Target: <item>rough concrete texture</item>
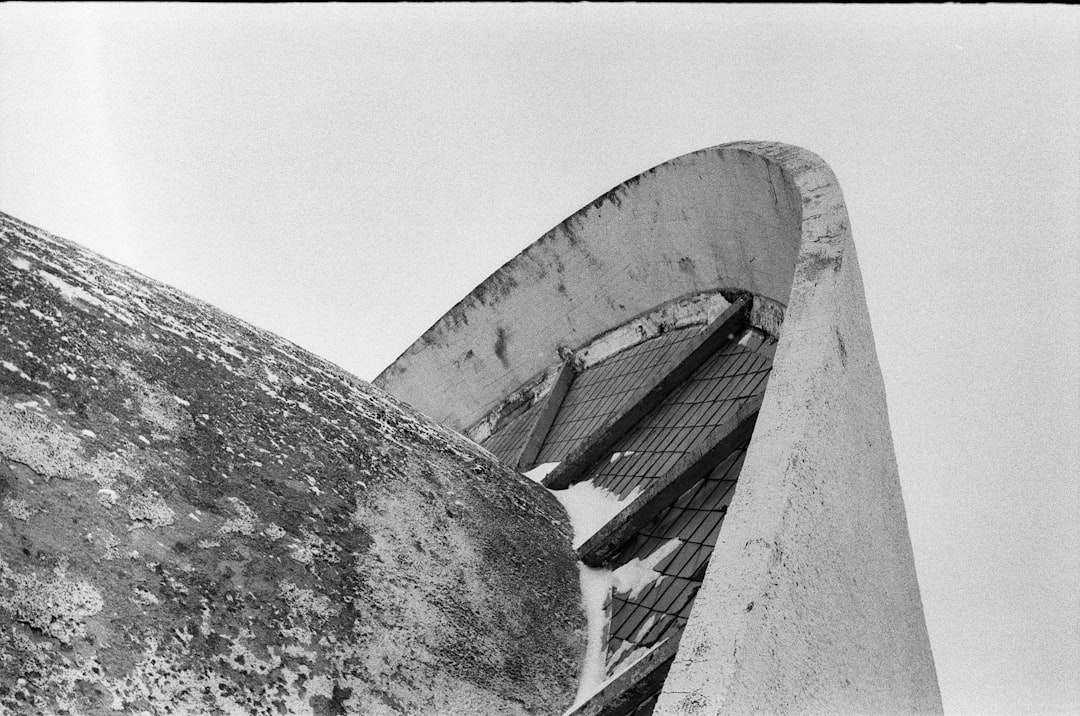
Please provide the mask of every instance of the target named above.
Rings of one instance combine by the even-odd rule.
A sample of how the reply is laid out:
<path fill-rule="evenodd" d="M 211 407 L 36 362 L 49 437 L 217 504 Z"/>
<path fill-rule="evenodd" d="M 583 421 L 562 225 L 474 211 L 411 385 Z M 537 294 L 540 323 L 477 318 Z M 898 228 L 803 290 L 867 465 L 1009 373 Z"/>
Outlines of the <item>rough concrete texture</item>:
<path fill-rule="evenodd" d="M 597 336 L 669 301 L 721 289 L 741 289 L 786 305 L 799 243 L 799 204 L 779 166 L 754 150 L 759 144 L 741 143 L 703 150 L 666 162 L 608 192 L 557 226 L 497 271 L 454 307 L 375 380 L 376 384 L 450 427 L 463 431 L 484 416 L 505 396 L 559 360 L 559 348 L 577 350 Z"/>
<path fill-rule="evenodd" d="M 656 713 L 665 716 L 725 713 L 941 713 L 941 702 L 921 605 L 889 427 L 886 402 L 846 208 L 834 174 L 817 156 L 791 146 L 761 147 L 762 155 L 777 164 L 801 202 L 800 244 L 786 316 L 767 391 L 732 504 Z"/>
<path fill-rule="evenodd" d="M 833 172 L 815 154 L 792 147 L 761 147 L 761 155 L 780 166 L 801 207 L 799 251 L 781 338 L 765 397 L 731 507 L 657 710 L 658 715 L 770 713 L 941 714 L 942 705 L 924 620 L 893 450 L 886 403 L 845 204 Z"/>
<path fill-rule="evenodd" d="M 773 371 L 733 502 L 656 712 L 665 716 L 728 713 L 938 713 L 941 702 L 921 605 L 891 439 L 885 399 L 846 210 L 833 173 L 815 154 L 783 144 L 744 142 L 703 150 L 666 162 L 600 197 L 529 247 L 458 304 L 377 379 L 377 383 L 455 429 L 467 427 L 517 386 L 555 361 L 560 348 L 577 349 L 593 337 L 674 298 L 717 289 L 744 290 L 787 307 Z M 502 336 L 499 356 L 494 353 L 494 336 Z"/>
<path fill-rule="evenodd" d="M 0 213 L 0 714 L 227 714 L 559 713 L 572 700 L 584 641 L 576 571 L 565 512 L 545 490 L 501 466 L 479 448 L 362 381 L 284 341 L 60 239 Z"/>

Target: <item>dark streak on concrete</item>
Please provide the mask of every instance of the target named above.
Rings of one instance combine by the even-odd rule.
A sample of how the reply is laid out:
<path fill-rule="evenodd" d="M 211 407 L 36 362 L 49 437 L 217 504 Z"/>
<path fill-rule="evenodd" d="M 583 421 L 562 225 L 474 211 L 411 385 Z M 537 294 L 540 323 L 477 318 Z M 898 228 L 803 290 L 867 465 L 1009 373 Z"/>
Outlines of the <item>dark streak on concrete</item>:
<path fill-rule="evenodd" d="M 509 368 L 509 361 L 506 354 L 507 343 L 506 332 L 502 326 L 497 329 L 497 335 L 494 347 L 495 354 L 503 365 L 504 367 Z"/>

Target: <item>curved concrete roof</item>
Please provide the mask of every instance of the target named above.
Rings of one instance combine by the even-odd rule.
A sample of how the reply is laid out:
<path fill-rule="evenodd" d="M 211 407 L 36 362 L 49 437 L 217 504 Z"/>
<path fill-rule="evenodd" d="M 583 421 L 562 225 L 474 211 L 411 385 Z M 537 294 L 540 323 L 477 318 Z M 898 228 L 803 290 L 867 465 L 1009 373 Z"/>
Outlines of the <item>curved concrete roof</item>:
<path fill-rule="evenodd" d="M 565 512 L 551 495 L 497 462 L 471 442 L 305 350 L 58 237 L 0 213 L 0 714 L 319 714 L 560 714 L 573 697 L 585 623 L 579 610 L 576 562 Z"/>
<path fill-rule="evenodd" d="M 941 713 L 941 703 L 911 551 L 882 383 L 847 213 L 835 175 L 819 157 L 801 148 L 776 143 L 740 142 L 698 151 L 666 162 L 617 187 L 574 214 L 496 272 L 441 319 L 376 379 L 376 383 L 453 428 L 467 428 L 510 392 L 559 359 L 559 348 L 577 349 L 593 337 L 669 300 L 714 289 L 743 289 L 787 306 L 771 375 L 734 498 L 655 713 Z"/>
<path fill-rule="evenodd" d="M 836 183 L 831 171 L 816 155 L 796 147 L 774 143 L 741 142 L 705 149 L 668 161 L 618 186 L 569 217 L 489 277 L 445 315 L 376 378 L 375 383 L 450 427 L 462 430 L 476 421 L 512 390 L 559 360 L 559 347 L 577 349 L 599 334 L 667 301 L 716 289 L 741 289 L 787 304 L 803 232 L 803 202 Z M 839 191 L 831 199 L 838 225 L 825 228 L 823 236 L 837 236 L 848 228 Z M 804 249 L 826 263 L 836 251 L 818 236 Z"/>

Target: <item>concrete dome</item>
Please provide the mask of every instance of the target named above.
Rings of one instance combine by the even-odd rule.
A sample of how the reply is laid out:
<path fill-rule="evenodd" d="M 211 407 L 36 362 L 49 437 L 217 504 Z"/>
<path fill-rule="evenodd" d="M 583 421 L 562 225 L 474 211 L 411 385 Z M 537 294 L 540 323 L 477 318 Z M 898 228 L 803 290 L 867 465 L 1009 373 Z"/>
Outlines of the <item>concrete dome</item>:
<path fill-rule="evenodd" d="M 545 490 L 502 466 L 473 444 L 370 385 L 297 347 L 57 237 L 0 214 L 0 600 L 0 712 L 309 713 L 559 713 L 572 699 L 583 644 L 576 566 L 563 510 Z"/>

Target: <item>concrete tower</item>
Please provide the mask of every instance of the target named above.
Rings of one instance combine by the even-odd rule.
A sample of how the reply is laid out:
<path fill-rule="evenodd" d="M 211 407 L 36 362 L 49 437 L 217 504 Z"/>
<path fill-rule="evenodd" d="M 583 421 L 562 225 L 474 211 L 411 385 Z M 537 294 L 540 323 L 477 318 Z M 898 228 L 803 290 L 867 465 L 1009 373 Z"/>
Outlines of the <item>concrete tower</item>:
<path fill-rule="evenodd" d="M 941 712 L 940 696 L 924 621 L 889 427 L 885 397 L 845 204 L 834 175 L 819 157 L 797 146 L 743 141 L 695 152 L 657 166 L 590 203 L 498 270 L 446 314 L 376 379 L 376 384 L 441 422 L 471 437 L 519 472 L 543 466 L 544 484 L 563 497 L 589 490 L 611 513 L 605 524 L 575 541 L 584 577 L 607 579 L 599 634 L 599 671 L 571 709 L 574 714 L 859 713 Z"/>

